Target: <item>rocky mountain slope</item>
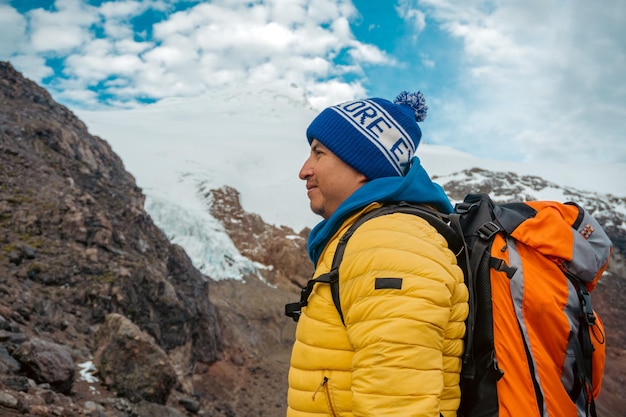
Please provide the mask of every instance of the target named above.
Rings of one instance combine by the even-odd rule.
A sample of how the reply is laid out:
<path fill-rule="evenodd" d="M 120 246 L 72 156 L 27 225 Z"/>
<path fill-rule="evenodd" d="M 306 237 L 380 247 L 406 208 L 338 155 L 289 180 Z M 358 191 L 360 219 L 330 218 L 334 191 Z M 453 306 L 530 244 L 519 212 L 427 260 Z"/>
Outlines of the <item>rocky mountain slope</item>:
<path fill-rule="evenodd" d="M 131 409 L 167 407 L 168 402 L 196 405 L 191 380 L 199 364 L 214 364 L 221 355 L 222 339 L 215 309 L 208 299 L 208 279 L 195 269 L 182 249 L 171 244 L 143 209 L 144 195 L 106 141 L 89 134 L 84 124 L 67 109 L 54 102 L 47 92 L 24 78 L 7 63 L 0 63 L 0 388 L 0 415 L 84 415 L 84 409 L 91 410 L 93 415 L 129 415 Z M 95 363 L 108 388 L 88 386 L 78 370 Z"/>
<path fill-rule="evenodd" d="M 300 287 L 313 272 L 305 252 L 307 230 L 297 233 L 287 228 L 265 224 L 259 216 L 242 210 L 236 190 L 226 187 L 211 191 L 209 212 L 222 223 L 240 252 L 259 265 L 259 276 L 247 276 L 244 281 L 211 279 L 194 268 L 182 248 L 171 244 L 144 210 L 144 194 L 105 141 L 88 133 L 86 126 L 67 109 L 54 102 L 46 91 L 25 79 L 7 63 L 0 63 L 0 416 L 30 415 L 35 416 L 284 416 L 288 363 L 295 325 L 283 315 L 284 304 L 297 299 Z M 580 193 L 571 197 L 592 210 L 616 243 L 616 257 L 594 294 L 595 305 L 610 331 L 607 335 L 608 356 L 605 382 L 598 406 L 600 416 L 621 416 L 626 403 L 621 394 L 626 372 L 626 334 L 622 326 L 626 301 L 624 293 L 624 214 L 611 209 L 625 201 Z M 440 180 L 455 200 L 469 191 L 493 191 L 513 199 L 533 198 L 529 191 L 547 186 L 541 179 L 475 170 Z"/>

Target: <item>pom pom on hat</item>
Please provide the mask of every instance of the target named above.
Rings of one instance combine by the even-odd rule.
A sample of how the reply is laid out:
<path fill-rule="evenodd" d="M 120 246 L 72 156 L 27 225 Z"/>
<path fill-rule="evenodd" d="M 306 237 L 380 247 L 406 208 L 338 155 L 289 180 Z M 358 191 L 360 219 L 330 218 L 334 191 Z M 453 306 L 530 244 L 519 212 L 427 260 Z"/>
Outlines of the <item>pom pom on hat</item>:
<path fill-rule="evenodd" d="M 425 120 L 427 116 L 428 107 L 426 104 L 423 94 L 419 91 L 415 93 L 410 93 L 407 91 L 403 91 L 394 99 L 394 104 L 407 105 L 412 108 L 415 114 L 415 118 L 417 122 L 421 122 Z"/>
<path fill-rule="evenodd" d="M 309 126 L 306 133 L 309 143 L 316 139 L 346 163 L 363 174 L 370 180 L 383 177 L 404 176 L 408 171 L 409 166 L 422 135 L 418 123 L 425 119 L 428 108 L 421 92 L 411 93 L 403 91 L 396 98 L 393 103 L 383 98 L 373 98 L 350 101 L 326 108 L 317 116 Z"/>

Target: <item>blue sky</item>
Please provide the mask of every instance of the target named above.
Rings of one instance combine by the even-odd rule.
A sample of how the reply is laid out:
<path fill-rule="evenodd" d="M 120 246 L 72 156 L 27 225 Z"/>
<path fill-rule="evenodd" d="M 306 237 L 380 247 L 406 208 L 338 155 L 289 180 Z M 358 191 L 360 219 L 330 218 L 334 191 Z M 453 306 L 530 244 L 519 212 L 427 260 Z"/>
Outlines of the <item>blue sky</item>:
<path fill-rule="evenodd" d="M 216 0 L 212 1 L 140 0 L 0 0 L 0 59 L 9 61 L 24 75 L 47 88 L 56 100 L 74 109 L 136 108 L 167 99 L 196 97 L 218 90 L 279 82 L 298 86 L 316 109 L 357 97 L 377 96 L 392 99 L 402 90 L 422 90 L 429 105 L 429 116 L 422 126 L 425 143 L 450 146 L 484 158 L 550 163 L 555 161 L 571 163 L 573 167 L 589 163 L 626 163 L 626 83 L 623 75 L 626 71 L 626 1 L 536 0 L 523 1 L 451 0 L 340 1 L 324 0 Z"/>

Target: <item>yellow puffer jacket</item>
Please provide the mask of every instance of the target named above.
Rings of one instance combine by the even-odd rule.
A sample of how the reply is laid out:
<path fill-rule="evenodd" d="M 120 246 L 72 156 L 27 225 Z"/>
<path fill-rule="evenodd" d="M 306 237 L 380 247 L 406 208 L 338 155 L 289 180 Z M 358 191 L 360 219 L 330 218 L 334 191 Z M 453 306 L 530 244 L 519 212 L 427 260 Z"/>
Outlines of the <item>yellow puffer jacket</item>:
<path fill-rule="evenodd" d="M 459 384 L 465 327 L 464 322 L 468 312 L 468 293 L 454 255 L 448 248 L 445 239 L 423 219 L 410 214 L 394 213 L 369 220 L 359 227 L 348 243 L 340 269 L 340 301 L 345 321 L 345 327 L 333 303 L 329 285 L 316 283 L 298 323 L 289 372 L 288 417 L 362 416 L 455 416 L 460 402 Z M 317 265 L 315 276 L 328 272 L 340 237 L 361 213 L 347 220 L 328 243 Z M 377 288 L 377 282 L 399 282 L 384 278 L 401 278 L 401 288 Z M 363 211 L 368 211 L 379 205 L 373 203 Z"/>

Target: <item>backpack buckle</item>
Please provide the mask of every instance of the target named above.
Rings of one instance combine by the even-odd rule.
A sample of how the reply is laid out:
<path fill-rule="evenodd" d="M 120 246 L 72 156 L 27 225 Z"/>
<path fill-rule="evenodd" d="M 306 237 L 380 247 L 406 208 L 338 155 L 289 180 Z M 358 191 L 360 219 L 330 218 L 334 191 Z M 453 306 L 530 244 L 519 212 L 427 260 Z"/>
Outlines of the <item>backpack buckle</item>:
<path fill-rule="evenodd" d="M 459 214 L 466 214 L 473 210 L 471 209 L 477 205 L 473 203 L 461 202 L 455 205 L 454 211 Z"/>
<path fill-rule="evenodd" d="M 583 284 L 579 284 L 578 290 L 581 303 L 581 307 L 586 324 L 590 326 L 594 325 L 596 321 L 596 317 L 591 304 L 591 297 L 589 292 Z"/>
<path fill-rule="evenodd" d="M 293 303 L 290 303 L 285 305 L 285 315 L 292 318 L 295 322 L 298 322 L 300 317 L 302 313 L 302 308 L 303 306 L 301 302 L 297 302 Z"/>
<path fill-rule="evenodd" d="M 497 233 L 501 230 L 500 226 L 498 226 L 495 222 L 491 221 L 489 221 L 481 226 L 478 230 L 478 235 L 481 239 L 485 240 L 489 240 Z"/>
<path fill-rule="evenodd" d="M 307 306 L 308 302 L 308 298 L 312 291 L 314 284 L 319 281 L 316 279 L 311 279 L 304 288 L 301 289 L 301 296 L 300 301 L 292 303 L 285 304 L 285 315 L 292 318 L 297 323 L 302 313 L 302 308 Z"/>

